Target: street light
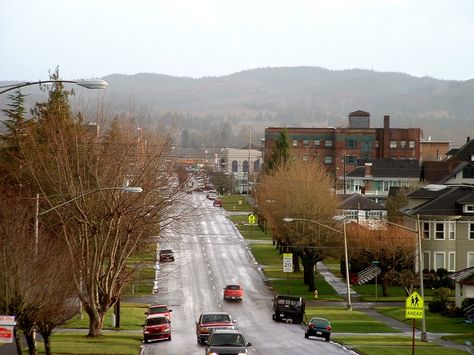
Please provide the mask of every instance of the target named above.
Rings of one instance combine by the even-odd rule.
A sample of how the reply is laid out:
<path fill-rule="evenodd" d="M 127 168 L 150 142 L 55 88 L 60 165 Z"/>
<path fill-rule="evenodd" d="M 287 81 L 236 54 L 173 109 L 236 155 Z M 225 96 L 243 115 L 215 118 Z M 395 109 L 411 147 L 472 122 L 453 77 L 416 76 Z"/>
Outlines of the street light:
<path fill-rule="evenodd" d="M 289 223 L 295 221 L 304 221 L 316 224 L 322 227 L 326 228 L 335 232 L 343 235 L 344 239 L 345 266 L 346 279 L 347 295 L 347 310 L 352 311 L 351 295 L 350 290 L 350 277 L 349 273 L 348 254 L 347 242 L 346 227 L 343 221 L 343 231 L 334 228 L 313 220 L 301 218 L 291 218 L 285 217 L 287 218 L 283 218 L 283 221 Z"/>
<path fill-rule="evenodd" d="M 36 84 L 55 83 L 69 83 L 76 84 L 82 87 L 89 89 L 104 89 L 109 85 L 106 81 L 99 79 L 95 79 L 91 80 L 79 80 L 75 81 L 69 80 L 50 80 L 31 82 L 23 82 L 15 84 L 6 85 L 0 86 L 0 89 L 7 88 L 1 91 L 0 90 L 0 94 L 6 93 L 6 92 L 17 89 L 22 87 L 36 85 Z"/>
<path fill-rule="evenodd" d="M 126 192 L 139 193 L 144 190 L 140 187 L 132 187 L 127 186 L 123 187 L 110 187 L 100 188 L 90 191 L 84 193 L 78 196 L 64 202 L 58 205 L 44 211 L 39 212 L 39 192 L 36 196 L 36 204 L 34 224 L 35 242 L 35 255 L 39 254 L 38 253 L 39 231 L 39 216 L 46 214 L 59 208 L 74 201 L 96 192 L 108 190 L 120 190 Z"/>

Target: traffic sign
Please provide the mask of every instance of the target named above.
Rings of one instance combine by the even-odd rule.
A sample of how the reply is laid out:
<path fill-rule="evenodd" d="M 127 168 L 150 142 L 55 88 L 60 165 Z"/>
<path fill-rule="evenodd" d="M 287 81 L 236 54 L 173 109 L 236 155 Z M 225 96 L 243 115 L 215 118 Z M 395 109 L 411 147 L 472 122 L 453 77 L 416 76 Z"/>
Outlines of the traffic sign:
<path fill-rule="evenodd" d="M 410 319 L 421 319 L 423 318 L 424 310 L 424 301 L 422 297 L 415 291 L 413 293 L 408 296 L 406 300 L 405 311 L 405 318 Z"/>
<path fill-rule="evenodd" d="M 283 256 L 283 272 L 292 272 L 293 270 L 293 257 L 292 253 L 284 253 Z"/>
<path fill-rule="evenodd" d="M 253 214 L 249 214 L 248 217 L 248 223 L 251 224 L 255 224 L 256 220 L 256 216 L 252 213 Z"/>

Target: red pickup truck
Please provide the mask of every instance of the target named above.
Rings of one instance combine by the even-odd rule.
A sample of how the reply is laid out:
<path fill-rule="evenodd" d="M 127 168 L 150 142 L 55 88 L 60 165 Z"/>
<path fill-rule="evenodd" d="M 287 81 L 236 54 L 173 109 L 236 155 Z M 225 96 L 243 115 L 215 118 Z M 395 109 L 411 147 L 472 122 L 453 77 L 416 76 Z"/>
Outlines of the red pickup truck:
<path fill-rule="evenodd" d="M 233 321 L 231 317 L 228 313 L 224 312 L 207 312 L 201 314 L 198 321 L 196 323 L 196 332 L 197 340 L 198 344 L 203 344 L 209 337 L 211 331 L 215 329 L 234 329 L 235 320 Z"/>

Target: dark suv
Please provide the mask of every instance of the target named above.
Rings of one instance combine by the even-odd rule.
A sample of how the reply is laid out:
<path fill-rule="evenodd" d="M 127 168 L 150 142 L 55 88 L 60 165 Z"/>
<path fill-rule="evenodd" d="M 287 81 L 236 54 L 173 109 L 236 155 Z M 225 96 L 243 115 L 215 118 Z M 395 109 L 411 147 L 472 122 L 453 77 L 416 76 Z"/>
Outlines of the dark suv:
<path fill-rule="evenodd" d="M 231 355 L 236 354 L 240 355 L 249 354 L 248 347 L 252 346 L 252 343 L 247 343 L 243 335 L 240 330 L 234 329 L 214 329 L 209 338 L 206 342 L 206 355 L 212 355 L 225 354 Z"/>
<path fill-rule="evenodd" d="M 159 260 L 160 262 L 173 261 L 175 260 L 173 252 L 171 249 L 163 249 L 165 250 L 160 250 L 159 255 Z"/>
<path fill-rule="evenodd" d="M 290 320 L 294 323 L 300 324 L 303 320 L 305 312 L 305 302 L 302 297 L 282 295 L 275 295 L 273 301 L 273 320 L 278 321 L 285 319 L 286 320 Z"/>

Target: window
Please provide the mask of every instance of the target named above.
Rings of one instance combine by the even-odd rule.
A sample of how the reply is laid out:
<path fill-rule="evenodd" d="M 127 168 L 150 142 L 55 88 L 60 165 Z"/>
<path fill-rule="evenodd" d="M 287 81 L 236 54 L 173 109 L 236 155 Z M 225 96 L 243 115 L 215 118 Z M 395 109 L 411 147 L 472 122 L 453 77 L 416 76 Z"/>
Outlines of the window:
<path fill-rule="evenodd" d="M 423 269 L 427 269 L 429 270 L 431 269 L 430 260 L 430 253 L 428 252 L 423 252 L 423 266 L 422 264 Z"/>
<path fill-rule="evenodd" d="M 474 252 L 468 252 L 467 257 L 467 267 L 473 267 L 474 265 Z"/>
<path fill-rule="evenodd" d="M 456 270 L 455 259 L 455 252 L 449 252 L 448 255 L 448 271 L 453 272 Z"/>
<path fill-rule="evenodd" d="M 409 141 L 409 147 L 410 149 L 414 149 L 415 147 L 415 141 Z"/>
<path fill-rule="evenodd" d="M 346 148 L 349 149 L 355 149 L 356 147 L 356 140 L 352 139 L 347 139 L 346 142 Z"/>
<path fill-rule="evenodd" d="M 314 145 L 316 146 L 320 146 L 320 140 L 318 139 L 316 140 L 314 140 Z"/>
<path fill-rule="evenodd" d="M 434 252 L 434 266 L 435 270 L 437 270 L 441 268 L 445 268 L 445 253 L 443 252 Z"/>
<path fill-rule="evenodd" d="M 375 143 L 375 148 L 379 148 L 379 142 L 378 139 Z"/>
<path fill-rule="evenodd" d="M 305 154 L 302 158 L 303 161 L 308 161 L 308 156 L 306 155 Z"/>
<path fill-rule="evenodd" d="M 435 223 L 435 228 L 434 239 L 438 240 L 442 240 L 445 239 L 444 236 L 444 223 Z"/>
<path fill-rule="evenodd" d="M 430 239 L 430 223 L 428 222 L 423 222 L 422 224 L 422 228 L 423 238 L 426 239 Z"/>
<path fill-rule="evenodd" d="M 390 140 L 390 148 L 397 148 L 397 141 L 392 140 L 391 142 Z"/>
<path fill-rule="evenodd" d="M 407 142 L 405 141 L 400 141 L 400 147 L 401 149 L 405 149 L 406 147 Z"/>
<path fill-rule="evenodd" d="M 456 226 L 455 222 L 447 222 L 447 228 L 448 236 L 449 240 L 455 240 L 456 238 Z"/>
<path fill-rule="evenodd" d="M 298 143 L 298 141 L 297 140 L 293 140 L 293 147 L 297 147 Z"/>
<path fill-rule="evenodd" d="M 327 164 L 332 164 L 332 156 L 325 156 L 324 159 L 324 163 Z"/>
<path fill-rule="evenodd" d="M 308 146 L 309 145 L 309 141 L 307 140 L 303 140 L 303 144 L 304 146 Z"/>
<path fill-rule="evenodd" d="M 238 162 L 234 160 L 233 162 L 232 160 L 232 171 L 233 173 L 237 173 L 238 171 Z"/>
<path fill-rule="evenodd" d="M 331 140 L 326 140 L 325 143 L 325 147 L 332 147 L 333 145 L 333 141 Z"/>
<path fill-rule="evenodd" d="M 352 156 L 349 155 L 345 156 L 346 164 L 353 165 L 357 164 L 356 163 L 356 159 L 357 160 L 356 156 Z"/>
<path fill-rule="evenodd" d="M 474 223 L 469 223 L 469 239 L 472 239 L 470 240 L 474 239 Z"/>
<path fill-rule="evenodd" d="M 254 160 L 254 170 L 255 172 L 259 172 L 260 170 L 260 160 L 256 160 L 255 162 Z"/>
<path fill-rule="evenodd" d="M 371 148 L 370 147 L 370 141 L 365 141 L 363 142 L 362 151 L 365 152 L 370 152 Z"/>
<path fill-rule="evenodd" d="M 462 212 L 469 213 L 474 213 L 474 205 L 471 205 L 467 204 L 462 207 L 464 207 L 464 211 Z"/>
<path fill-rule="evenodd" d="M 245 160 L 244 162 L 243 160 L 242 167 L 242 172 L 248 172 L 248 167 L 249 165 L 247 160 Z"/>

